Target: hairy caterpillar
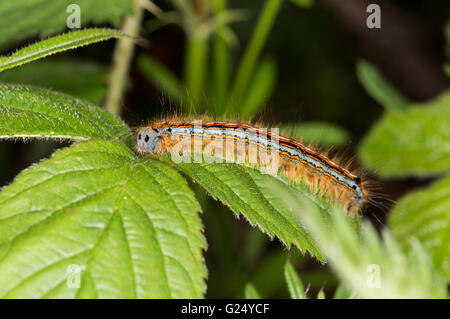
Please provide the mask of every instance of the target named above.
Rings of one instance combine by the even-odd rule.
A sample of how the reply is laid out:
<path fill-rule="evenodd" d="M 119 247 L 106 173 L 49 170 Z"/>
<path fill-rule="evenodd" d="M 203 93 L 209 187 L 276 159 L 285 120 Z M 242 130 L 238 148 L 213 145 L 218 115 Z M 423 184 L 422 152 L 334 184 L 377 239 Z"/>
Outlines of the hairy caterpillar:
<path fill-rule="evenodd" d="M 294 181 L 305 180 L 309 186 L 317 188 L 321 187 L 326 188 L 324 192 L 343 204 L 349 214 L 359 211 L 368 198 L 367 193 L 361 178 L 353 174 L 348 170 L 329 159 L 324 155 L 304 145 L 297 140 L 281 136 L 271 131 L 241 123 L 220 121 L 208 121 L 208 122 L 172 119 L 153 122 L 136 130 L 136 150 L 141 153 L 156 153 L 160 154 L 170 152 L 178 156 L 179 152 L 198 154 L 199 153 L 207 153 L 217 158 L 222 158 L 225 150 L 227 161 L 230 157 L 236 162 L 254 164 L 260 167 L 268 167 L 276 163 L 275 170 L 283 173 Z M 191 157 L 186 157 L 191 161 Z"/>

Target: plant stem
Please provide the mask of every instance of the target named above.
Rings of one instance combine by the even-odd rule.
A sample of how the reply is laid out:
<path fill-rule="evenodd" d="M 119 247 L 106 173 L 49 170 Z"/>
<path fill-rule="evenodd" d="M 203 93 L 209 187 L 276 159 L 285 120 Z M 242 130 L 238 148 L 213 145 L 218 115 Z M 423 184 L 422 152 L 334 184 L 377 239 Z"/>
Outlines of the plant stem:
<path fill-rule="evenodd" d="M 114 51 L 112 72 L 110 74 L 108 91 L 105 104 L 108 111 L 115 115 L 119 115 L 121 112 L 122 99 L 126 86 L 130 62 L 134 51 L 134 39 L 138 34 L 143 14 L 143 9 L 140 0 L 133 0 L 133 15 L 125 17 L 122 29 L 124 33 L 130 36 L 130 38 L 123 38 L 118 40 Z"/>

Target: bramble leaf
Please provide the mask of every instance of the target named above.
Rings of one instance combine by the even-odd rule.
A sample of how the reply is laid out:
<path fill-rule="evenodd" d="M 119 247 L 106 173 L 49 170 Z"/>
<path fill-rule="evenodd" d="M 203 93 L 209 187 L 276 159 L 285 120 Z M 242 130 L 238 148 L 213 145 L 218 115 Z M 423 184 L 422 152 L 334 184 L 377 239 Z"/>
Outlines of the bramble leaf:
<path fill-rule="evenodd" d="M 176 77 L 168 68 L 152 57 L 148 56 L 140 56 L 137 62 L 139 68 L 147 78 L 155 84 L 162 92 L 166 92 L 170 97 L 174 99 L 178 102 L 182 102 L 185 95 L 182 85 Z"/>
<path fill-rule="evenodd" d="M 295 124 L 282 125 L 280 129 L 281 133 L 300 139 L 305 144 L 311 143 L 319 145 L 323 147 L 336 147 L 343 146 L 350 141 L 350 134 L 345 129 L 327 122 L 308 121 L 306 122 L 302 122 Z"/>
<path fill-rule="evenodd" d="M 267 58 L 262 60 L 256 71 L 253 79 L 243 103 L 242 107 L 240 111 L 240 116 L 243 118 L 250 118 L 255 116 L 257 112 L 261 110 L 265 103 L 270 97 L 274 89 L 276 81 L 276 74 L 277 70 L 275 62 L 271 58 Z"/>

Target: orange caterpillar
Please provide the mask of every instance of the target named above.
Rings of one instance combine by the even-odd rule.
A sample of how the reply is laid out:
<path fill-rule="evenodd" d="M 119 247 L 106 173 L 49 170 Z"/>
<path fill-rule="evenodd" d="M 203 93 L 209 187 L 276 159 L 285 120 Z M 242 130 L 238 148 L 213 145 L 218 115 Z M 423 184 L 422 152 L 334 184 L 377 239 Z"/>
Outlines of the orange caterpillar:
<path fill-rule="evenodd" d="M 216 159 L 223 159 L 225 150 L 225 159 L 239 163 L 254 164 L 260 167 L 269 167 L 283 173 L 294 181 L 303 180 L 314 189 L 321 189 L 333 199 L 342 202 L 349 215 L 359 210 L 368 199 L 367 190 L 360 178 L 320 153 L 315 151 L 296 140 L 278 135 L 265 129 L 235 122 L 213 121 L 206 122 L 185 120 L 163 120 L 153 122 L 146 126 L 140 127 L 136 132 L 136 147 L 138 152 L 145 153 L 165 153 L 170 152 L 180 160 L 179 154 L 193 153 L 194 157 L 200 154 L 194 161 L 209 160 L 205 155 L 210 155 Z M 188 160 L 193 160 L 189 155 Z"/>

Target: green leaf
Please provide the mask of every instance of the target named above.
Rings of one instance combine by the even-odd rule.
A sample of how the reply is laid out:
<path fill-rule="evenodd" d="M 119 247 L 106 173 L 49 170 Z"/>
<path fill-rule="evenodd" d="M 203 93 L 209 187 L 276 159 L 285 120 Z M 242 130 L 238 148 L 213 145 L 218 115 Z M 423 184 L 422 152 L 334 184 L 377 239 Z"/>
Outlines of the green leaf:
<path fill-rule="evenodd" d="M 230 59 L 231 61 L 229 45 L 226 39 L 227 29 L 227 25 L 223 25 L 218 27 L 215 33 L 214 38 L 212 53 L 212 85 L 211 91 L 213 96 L 215 111 L 217 115 L 223 115 L 226 105 L 226 100 L 230 77 Z M 225 12 L 227 5 L 227 0 L 214 0 L 212 3 L 215 15 L 217 20 Z"/>
<path fill-rule="evenodd" d="M 301 252 L 307 251 L 320 260 L 324 260 L 316 245 L 301 226 L 295 216 L 284 204 L 283 196 L 276 196 L 267 188 L 274 182 L 293 196 L 299 195 L 299 190 L 290 186 L 284 181 L 267 174 L 263 174 L 258 170 L 241 165 L 218 163 L 204 163 L 186 163 L 172 164 L 199 184 L 212 196 L 226 205 L 237 214 L 242 214 L 252 225 L 256 225 L 264 232 L 272 238 L 276 235 L 288 248 L 292 243 L 299 248 Z M 303 191 L 318 199 L 318 194 L 311 194 L 310 188 L 304 186 Z"/>
<path fill-rule="evenodd" d="M 182 85 L 173 73 L 165 66 L 150 56 L 141 56 L 137 59 L 137 64 L 139 68 L 149 80 L 155 84 L 162 92 L 166 92 L 172 98 L 179 102 L 183 101 L 183 96 L 185 96 Z"/>
<path fill-rule="evenodd" d="M 67 95 L 43 89 L 25 86 L 0 84 L 0 139 L 23 137 L 51 138 L 77 140 L 84 140 L 92 138 L 111 139 L 125 135 L 129 130 L 125 123 L 103 110 L 91 104 Z"/>
<path fill-rule="evenodd" d="M 202 227 L 198 214 L 200 208 L 193 194 L 182 177 L 174 170 L 166 165 L 153 160 L 137 160 L 133 152 L 123 145 L 109 141 L 92 140 L 56 152 L 51 159 L 41 162 L 18 175 L 13 183 L 0 191 L 0 297 L 8 298 L 201 298 L 205 290 L 204 278 L 206 273 L 202 258 L 202 251 L 206 246 L 202 233 Z M 79 286 L 70 271 L 75 268 L 81 270 Z"/>
<path fill-rule="evenodd" d="M 337 288 L 333 296 L 333 299 L 353 299 L 355 296 L 355 294 L 351 294 L 345 286 L 346 285 L 340 284 Z"/>
<path fill-rule="evenodd" d="M 359 80 L 369 95 L 388 110 L 404 110 L 407 106 L 408 100 L 386 81 L 383 76 L 373 64 L 364 60 L 360 60 L 357 64 L 357 73 Z"/>
<path fill-rule="evenodd" d="M 283 125 L 280 129 L 281 133 L 299 139 L 306 144 L 313 143 L 325 147 L 340 147 L 346 145 L 350 139 L 350 134 L 344 129 L 336 125 L 324 122 L 319 122 L 311 121 L 309 122 L 303 122 L 296 124 L 291 124 Z"/>
<path fill-rule="evenodd" d="M 444 27 L 443 33 L 444 33 L 445 40 L 446 44 L 445 49 L 447 57 L 448 58 L 450 58 L 450 20 L 448 20 Z"/>
<path fill-rule="evenodd" d="M 121 38 L 127 36 L 118 30 L 108 29 L 102 29 L 92 28 L 78 31 L 69 32 L 46 39 L 21 49 L 8 56 L 0 57 L 0 72 L 50 55 L 94 43 L 107 40 L 113 38 Z"/>
<path fill-rule="evenodd" d="M 314 4 L 314 0 L 290 0 L 291 3 L 301 8 L 307 9 L 311 8 Z"/>
<path fill-rule="evenodd" d="M 395 237 L 401 242 L 406 243 L 413 237 L 417 238 L 422 244 L 425 250 L 432 256 L 434 263 L 438 269 L 441 269 L 447 280 L 450 281 L 450 209 L 450 177 L 445 177 L 432 186 L 428 188 L 410 193 L 401 199 L 395 206 L 389 218 L 389 224 Z"/>
<path fill-rule="evenodd" d="M 291 263 L 289 261 L 285 263 L 284 271 L 285 281 L 286 281 L 290 295 L 292 299 L 304 299 L 306 298 L 305 293 L 305 291 L 302 283 L 299 277 Z"/>
<path fill-rule="evenodd" d="M 308 232 L 318 244 L 321 250 L 327 258 L 331 267 L 349 290 L 353 291 L 361 298 L 447 298 L 447 287 L 445 282 L 433 266 L 426 252 L 417 241 L 413 241 L 408 254 L 404 252 L 388 230 L 383 230 L 381 239 L 373 226 L 366 222 L 362 225 L 360 233 L 353 227 L 352 222 L 341 209 L 336 208 L 328 219 L 324 219 L 316 204 L 304 196 L 293 196 L 274 184 L 271 191 L 275 194 L 283 194 L 285 202 L 298 217 L 308 230 Z"/>
<path fill-rule="evenodd" d="M 247 283 L 245 287 L 245 299 L 261 299 L 261 297 L 259 293 L 256 289 L 253 284 L 249 283 Z"/>
<path fill-rule="evenodd" d="M 64 30 L 67 26 L 67 20 L 73 11 L 67 12 L 67 9 L 70 4 L 77 4 L 80 8 L 80 24 L 82 28 L 92 22 L 96 24 L 109 23 L 116 27 L 119 26 L 123 15 L 132 13 L 132 1 L 116 0 L 60 0 L 56 1 L 40 0 L 16 0 L 14 1 L 2 1 L 0 4 L 0 46 L 17 38 L 28 37 L 32 35 L 45 35 Z"/>
<path fill-rule="evenodd" d="M 99 103 L 106 93 L 107 81 L 107 68 L 100 64 L 94 62 L 71 59 L 45 59 L 37 63 L 27 64 L 19 68 L 15 68 L 6 72 L 0 73 L 0 82 L 25 84 L 30 85 L 35 85 L 66 93 L 95 103 Z"/>
<path fill-rule="evenodd" d="M 266 0 L 263 8 L 256 25 L 249 43 L 246 49 L 243 57 L 240 63 L 232 91 L 231 98 L 237 101 L 241 100 L 250 83 L 250 79 L 254 76 L 254 71 L 261 51 L 268 37 L 270 29 L 271 29 L 275 20 L 277 14 L 282 4 L 282 0 Z"/>
<path fill-rule="evenodd" d="M 326 299 L 326 296 L 323 288 L 322 286 L 317 295 L 317 299 Z"/>
<path fill-rule="evenodd" d="M 271 59 L 266 58 L 262 61 L 257 70 L 251 85 L 247 96 L 240 111 L 241 118 L 249 118 L 253 116 L 263 107 L 265 102 L 269 99 L 274 89 L 276 81 L 276 66 L 275 62 Z"/>
<path fill-rule="evenodd" d="M 284 266 L 288 257 L 291 259 L 292 264 L 298 266 L 305 262 L 310 260 L 308 257 L 302 256 L 299 251 L 297 255 L 297 250 L 293 250 L 287 251 L 281 247 L 277 249 L 271 249 L 260 255 L 256 265 L 258 266 L 252 272 L 250 278 L 252 283 L 258 288 L 258 292 L 263 296 L 274 296 L 286 292 L 286 284 L 284 278 Z M 270 277 L 266 275 L 270 273 Z"/>
<path fill-rule="evenodd" d="M 428 103 L 412 105 L 404 112 L 388 111 L 363 140 L 359 150 L 359 156 L 365 165 L 376 170 L 382 176 L 425 176 L 449 171 L 450 167 L 450 90 Z"/>

